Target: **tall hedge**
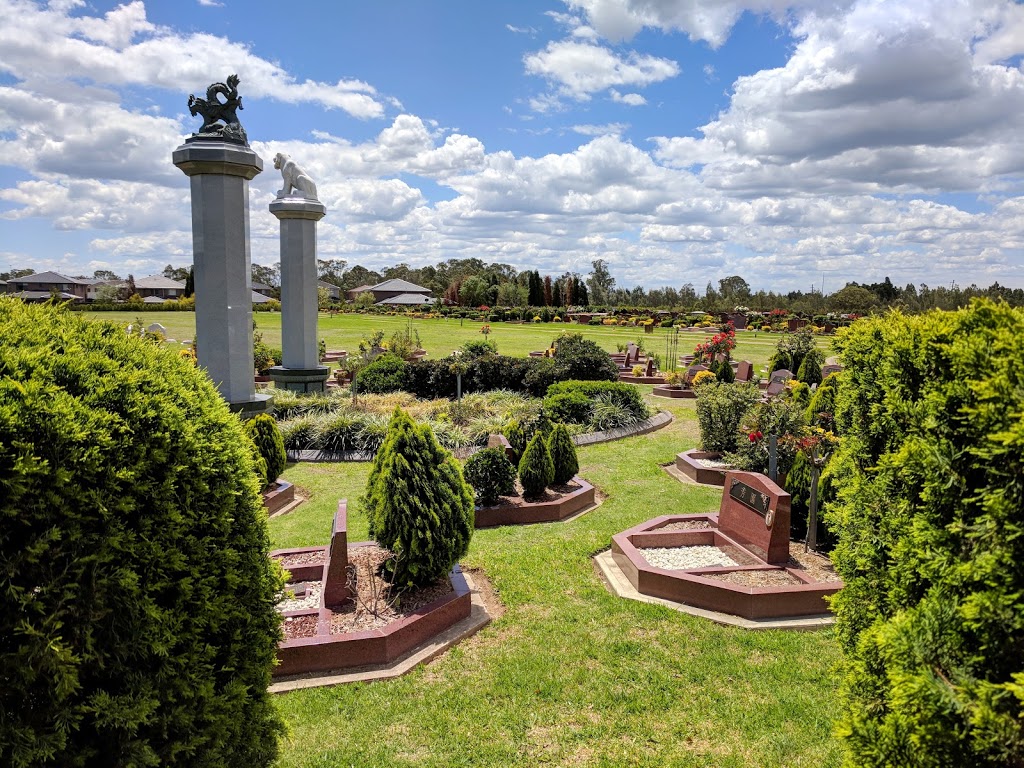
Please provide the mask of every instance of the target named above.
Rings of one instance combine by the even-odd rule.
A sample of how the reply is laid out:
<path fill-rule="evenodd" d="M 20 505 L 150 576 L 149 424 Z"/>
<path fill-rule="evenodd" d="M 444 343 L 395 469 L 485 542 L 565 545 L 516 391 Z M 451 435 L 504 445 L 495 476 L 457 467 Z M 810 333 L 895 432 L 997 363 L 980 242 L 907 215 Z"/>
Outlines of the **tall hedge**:
<path fill-rule="evenodd" d="M 280 633 L 280 618 L 273 606 L 281 575 L 268 558 L 268 534 L 247 436 L 203 372 L 153 341 L 126 336 L 122 328 L 49 307 L 0 298 L 0 766 L 264 766 L 274 762 L 282 722 L 266 691 Z"/>
<path fill-rule="evenodd" d="M 1024 310 L 978 301 L 963 311 L 909 317 L 898 314 L 858 321 L 840 336 L 837 344 L 844 367 L 836 415 L 844 443 L 831 463 L 840 501 L 831 505 L 830 522 L 840 539 L 832 557 L 846 585 L 833 602 L 845 658 L 843 733 L 851 766 L 1008 766 L 1024 764 L 1024 418 Z"/>
<path fill-rule="evenodd" d="M 448 451 L 440 446 L 428 425 L 418 425 L 404 412 L 396 408 L 388 427 L 387 435 L 373 462 L 363 502 L 370 526 L 370 535 L 398 557 L 386 563 L 386 574 L 392 584 L 402 588 L 428 585 L 447 574 L 459 559 L 467 552 L 474 525 L 473 491 L 465 481 L 460 466 Z"/>

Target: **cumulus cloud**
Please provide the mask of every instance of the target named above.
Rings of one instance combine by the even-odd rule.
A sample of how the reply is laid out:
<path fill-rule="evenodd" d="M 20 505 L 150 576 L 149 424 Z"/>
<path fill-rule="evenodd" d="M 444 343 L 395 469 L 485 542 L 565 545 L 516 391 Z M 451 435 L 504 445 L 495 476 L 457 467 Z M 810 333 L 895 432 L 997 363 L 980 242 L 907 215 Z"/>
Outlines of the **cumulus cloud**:
<path fill-rule="evenodd" d="M 641 106 L 647 104 L 646 100 L 641 94 L 635 93 L 629 93 L 623 94 L 615 89 L 611 89 L 609 94 L 612 101 L 625 104 L 629 106 Z"/>
<path fill-rule="evenodd" d="M 139 0 L 118 7 L 103 16 L 71 15 L 70 10 L 85 3 L 57 4 L 42 7 L 28 0 L 0 0 L 0 71 L 31 84 L 41 79 L 63 79 L 69 74 L 106 86 L 141 85 L 187 92 L 208 85 L 209 71 L 237 72 L 245 84 L 245 93 L 254 98 L 270 98 L 287 103 L 312 102 L 327 108 L 338 108 L 357 118 L 381 117 L 385 107 L 373 87 L 359 80 L 341 79 L 333 83 L 297 79 L 278 65 L 256 55 L 244 45 L 206 33 L 186 34 L 152 24 L 146 17 L 144 4 Z"/>
<path fill-rule="evenodd" d="M 609 48 L 591 43 L 572 40 L 550 42 L 544 50 L 527 55 L 524 60 L 526 71 L 530 74 L 541 76 L 558 87 L 561 93 L 578 100 L 587 100 L 594 93 L 618 86 L 640 87 L 674 77 L 680 72 L 678 65 L 671 60 L 630 51 L 620 56 Z"/>

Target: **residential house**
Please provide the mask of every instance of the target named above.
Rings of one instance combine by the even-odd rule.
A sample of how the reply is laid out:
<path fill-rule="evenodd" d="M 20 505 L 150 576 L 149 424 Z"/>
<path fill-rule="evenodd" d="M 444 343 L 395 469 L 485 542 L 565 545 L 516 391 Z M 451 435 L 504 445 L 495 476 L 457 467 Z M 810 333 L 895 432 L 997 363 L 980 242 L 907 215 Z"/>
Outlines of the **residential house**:
<path fill-rule="evenodd" d="M 134 279 L 137 294 L 144 299 L 151 297 L 162 300 L 175 299 L 184 295 L 185 283 L 159 275 Z"/>
<path fill-rule="evenodd" d="M 44 272 L 12 279 L 8 282 L 7 291 L 26 301 L 45 301 L 56 295 L 63 300 L 85 301 L 91 280 L 70 277 L 51 271 Z"/>
<path fill-rule="evenodd" d="M 321 280 L 318 280 L 317 284 L 318 288 L 323 288 L 328 292 L 329 298 L 332 301 L 341 302 L 342 289 L 338 286 Z"/>

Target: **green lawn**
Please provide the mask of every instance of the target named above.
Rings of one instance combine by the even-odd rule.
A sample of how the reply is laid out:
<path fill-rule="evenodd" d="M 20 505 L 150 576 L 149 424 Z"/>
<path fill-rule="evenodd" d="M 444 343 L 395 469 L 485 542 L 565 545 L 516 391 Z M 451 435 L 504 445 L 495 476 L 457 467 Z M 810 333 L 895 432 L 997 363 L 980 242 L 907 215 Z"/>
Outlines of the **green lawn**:
<path fill-rule="evenodd" d="M 612 534 L 664 512 L 700 512 L 717 508 L 721 490 L 677 483 L 659 467 L 698 440 L 693 402 L 651 401 L 673 412 L 677 421 L 654 434 L 580 449 L 581 473 L 607 497 L 599 508 L 569 523 L 478 530 L 463 564 L 484 571 L 508 608 L 504 616 L 432 663 L 396 680 L 301 691 L 275 698 L 289 725 L 282 766 L 697 766 L 836 766 L 840 763 L 839 744 L 831 734 L 830 718 L 837 708 L 833 669 L 839 654 L 831 632 L 753 632 L 723 627 L 657 606 L 616 598 L 603 587 L 590 555 L 609 546 Z M 350 541 L 366 537 L 367 524 L 355 501 L 364 489 L 368 464 L 304 464 L 290 466 L 283 476 L 311 494 L 311 500 L 290 515 L 270 521 L 273 547 L 325 544 L 338 498 L 348 497 Z M 423 339 L 432 353 L 469 337 L 476 325 L 424 321 Z M 347 316 L 322 322 L 327 339 L 351 339 L 355 327 L 400 327 L 401 320 Z M 515 337 L 546 341 L 558 329 L 494 325 L 500 347 L 511 353 L 531 346 Z M 631 337 L 619 331 L 584 328 L 588 335 L 608 340 Z"/>
<path fill-rule="evenodd" d="M 446 356 L 470 339 L 480 339 L 481 322 L 455 319 L 408 320 L 404 317 L 349 314 L 328 315 L 320 314 L 318 324 L 319 336 L 325 339 L 328 349 L 358 350 L 359 341 L 379 329 L 389 336 L 412 323 L 429 355 L 434 358 Z M 548 323 L 530 324 L 491 323 L 490 339 L 496 342 L 500 353 L 524 357 L 531 351 L 545 348 L 560 334 L 570 329 L 594 340 L 608 351 L 614 352 L 619 344 L 642 340 L 647 350 L 661 355 L 666 368 L 666 344 L 672 329 L 655 328 L 654 334 L 644 334 L 641 328 Z M 126 325 L 140 318 L 146 326 L 157 321 L 166 327 L 170 337 L 179 340 L 194 338 L 195 314 L 190 312 L 94 312 L 87 315 Z M 778 335 L 742 331 L 737 334 L 737 348 L 733 354 L 734 359 L 749 360 L 759 367 L 767 364 L 779 339 Z M 280 313 L 254 313 L 254 317 L 266 343 L 273 347 L 280 346 Z M 691 353 L 694 347 L 706 339 L 705 333 L 679 332 L 678 355 Z M 818 338 L 819 347 L 828 350 L 828 339 Z"/>

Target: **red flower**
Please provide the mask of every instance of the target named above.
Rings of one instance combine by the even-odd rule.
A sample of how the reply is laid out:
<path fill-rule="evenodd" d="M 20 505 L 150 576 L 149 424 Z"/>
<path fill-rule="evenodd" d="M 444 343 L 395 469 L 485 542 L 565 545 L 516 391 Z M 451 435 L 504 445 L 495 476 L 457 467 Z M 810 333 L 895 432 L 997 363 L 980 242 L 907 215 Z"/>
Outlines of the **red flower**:
<path fill-rule="evenodd" d="M 751 443 L 756 442 L 763 438 L 763 433 L 760 431 L 756 431 L 749 434 L 749 439 Z"/>

